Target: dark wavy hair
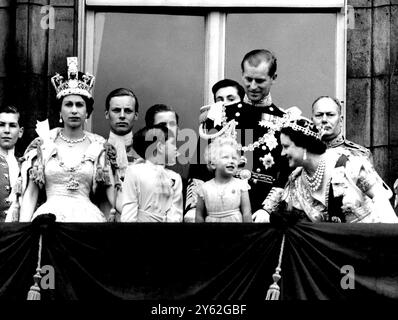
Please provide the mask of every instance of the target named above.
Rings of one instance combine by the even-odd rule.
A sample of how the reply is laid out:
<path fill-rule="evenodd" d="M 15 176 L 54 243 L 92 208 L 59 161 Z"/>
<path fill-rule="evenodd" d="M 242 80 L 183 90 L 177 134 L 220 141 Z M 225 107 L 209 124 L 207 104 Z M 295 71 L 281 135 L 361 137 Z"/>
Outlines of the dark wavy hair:
<path fill-rule="evenodd" d="M 241 62 L 241 69 L 243 73 L 244 71 L 244 64 L 246 61 L 252 66 L 257 67 L 260 63 L 264 61 L 268 63 L 269 63 L 269 67 L 268 74 L 271 78 L 272 77 L 274 76 L 277 70 L 277 59 L 274 54 L 270 51 L 266 49 L 257 49 L 249 52 L 245 55 Z"/>
<path fill-rule="evenodd" d="M 16 107 L 12 105 L 6 105 L 0 108 L 0 113 L 8 113 L 17 114 L 18 118 L 18 125 L 21 126 L 21 115 L 17 107 Z"/>
<path fill-rule="evenodd" d="M 323 154 L 326 150 L 326 144 L 322 141 L 314 136 L 308 135 L 298 130 L 293 129 L 291 126 L 286 126 L 281 129 L 281 133 L 287 135 L 294 142 L 296 146 L 304 148 L 309 152 L 316 154 Z M 293 121 L 299 126 L 305 128 L 315 133 L 319 133 L 318 129 L 313 124 L 311 121 L 305 120 L 301 120 Z"/>
<path fill-rule="evenodd" d="M 86 106 L 86 110 L 89 118 L 91 114 L 93 111 L 94 99 L 92 98 L 88 98 L 84 96 L 77 94 L 75 95 L 77 95 L 81 96 L 85 102 Z M 67 95 L 66 95 L 56 100 L 56 104 L 57 112 L 60 112 L 61 110 L 63 100 Z M 70 94 L 70 95 L 74 95 L 74 94 Z"/>
<path fill-rule="evenodd" d="M 179 117 L 176 111 L 171 107 L 164 104 L 155 104 L 148 109 L 145 115 L 145 122 L 146 126 L 153 126 L 155 121 L 155 117 L 157 113 L 166 112 L 173 112 L 175 115 L 177 124 L 178 126 L 179 121 Z"/>
<path fill-rule="evenodd" d="M 109 111 L 110 105 L 110 100 L 114 97 L 125 96 L 129 96 L 133 98 L 135 103 L 134 106 L 135 112 L 138 113 L 139 107 L 139 103 L 137 97 L 134 92 L 130 89 L 126 88 L 119 88 L 110 92 L 106 98 L 105 105 L 105 110 L 108 111 Z"/>
<path fill-rule="evenodd" d="M 237 82 L 231 79 L 223 79 L 214 84 L 212 88 L 212 92 L 215 100 L 215 95 L 219 89 L 227 87 L 235 87 L 241 100 L 243 100 L 245 93 L 244 88 Z"/>

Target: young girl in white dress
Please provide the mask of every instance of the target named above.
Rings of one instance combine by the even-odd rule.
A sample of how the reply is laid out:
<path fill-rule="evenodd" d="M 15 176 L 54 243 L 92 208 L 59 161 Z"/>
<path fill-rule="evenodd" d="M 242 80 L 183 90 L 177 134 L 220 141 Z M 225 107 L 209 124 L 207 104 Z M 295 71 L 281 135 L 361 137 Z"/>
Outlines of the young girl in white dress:
<path fill-rule="evenodd" d="M 248 191 L 250 188 L 246 180 L 233 177 L 237 170 L 240 157 L 236 140 L 228 137 L 218 137 L 208 147 L 205 152 L 204 156 L 210 170 L 214 171 L 214 178 L 206 182 L 199 187 L 197 191 L 198 197 L 195 222 L 252 222 L 251 209 Z"/>
<path fill-rule="evenodd" d="M 134 135 L 133 144 L 133 148 L 144 160 L 128 167 L 126 171 L 122 189 L 121 205 L 121 222 L 182 222 L 183 213 L 182 184 L 181 176 L 173 171 L 165 168 L 165 164 L 170 164 L 176 160 L 176 149 L 175 138 L 172 131 L 168 130 L 164 123 L 141 129 Z"/>

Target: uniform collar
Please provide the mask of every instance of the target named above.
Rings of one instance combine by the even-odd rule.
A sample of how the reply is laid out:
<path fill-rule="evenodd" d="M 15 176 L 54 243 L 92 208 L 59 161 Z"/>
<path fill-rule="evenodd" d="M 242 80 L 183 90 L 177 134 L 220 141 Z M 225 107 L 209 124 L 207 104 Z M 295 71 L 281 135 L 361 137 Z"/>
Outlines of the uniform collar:
<path fill-rule="evenodd" d="M 332 148 L 337 147 L 343 144 L 345 140 L 345 139 L 341 132 L 340 134 L 331 140 L 329 141 L 325 141 L 327 148 Z"/>
<path fill-rule="evenodd" d="M 261 99 L 261 100 L 257 102 L 253 102 L 248 98 L 246 94 L 245 94 L 243 102 L 249 104 L 254 105 L 252 106 L 265 107 L 270 106 L 273 104 L 272 99 L 270 91 L 269 94 L 265 97 Z"/>

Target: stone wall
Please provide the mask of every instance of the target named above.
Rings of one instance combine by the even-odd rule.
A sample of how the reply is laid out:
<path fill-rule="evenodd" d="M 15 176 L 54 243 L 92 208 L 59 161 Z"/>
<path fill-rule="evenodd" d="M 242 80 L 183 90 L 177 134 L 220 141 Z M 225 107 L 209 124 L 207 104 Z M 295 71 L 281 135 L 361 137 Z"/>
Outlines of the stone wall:
<path fill-rule="evenodd" d="M 347 50 L 347 106 L 346 110 L 347 126 L 347 138 L 367 147 L 372 151 L 376 169 L 387 183 L 391 186 L 393 182 L 398 176 L 398 71 L 397 63 L 398 41 L 398 0 L 348 0 L 348 5 L 353 7 L 355 18 L 354 22 L 349 22 Z"/>
<path fill-rule="evenodd" d="M 21 111 L 25 128 L 25 134 L 18 146 L 19 155 L 35 135 L 35 129 L 36 121 L 48 118 L 53 126 L 60 116 L 55 107 L 55 97 L 54 92 L 49 79 L 57 72 L 62 73 L 66 72 L 66 56 L 77 55 L 77 0 L 0 0 L 0 53 L 2 53 L 2 43 L 6 43 L 4 51 L 9 55 L 0 54 L 0 102 L 9 101 L 18 106 Z M 9 19 L 2 20 L 5 11 Z M 6 88 L 2 78 L 6 74 Z M 7 74 L 4 70 L 3 65 L 7 65 Z M 5 35 L 2 30 L 6 30 Z"/>

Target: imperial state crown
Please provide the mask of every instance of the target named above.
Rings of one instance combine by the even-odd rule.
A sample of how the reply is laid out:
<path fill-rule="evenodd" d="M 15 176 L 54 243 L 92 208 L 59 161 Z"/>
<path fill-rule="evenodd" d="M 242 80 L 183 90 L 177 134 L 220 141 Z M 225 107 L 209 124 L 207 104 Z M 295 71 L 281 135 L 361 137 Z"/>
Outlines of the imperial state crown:
<path fill-rule="evenodd" d="M 74 94 L 84 96 L 88 98 L 92 98 L 92 91 L 94 83 L 95 77 L 88 73 L 83 73 L 78 71 L 78 61 L 77 57 L 68 57 L 67 60 L 68 71 L 67 74 L 67 79 L 64 79 L 64 77 L 57 73 L 50 79 L 56 91 L 56 98 L 59 99 L 67 95 Z"/>

